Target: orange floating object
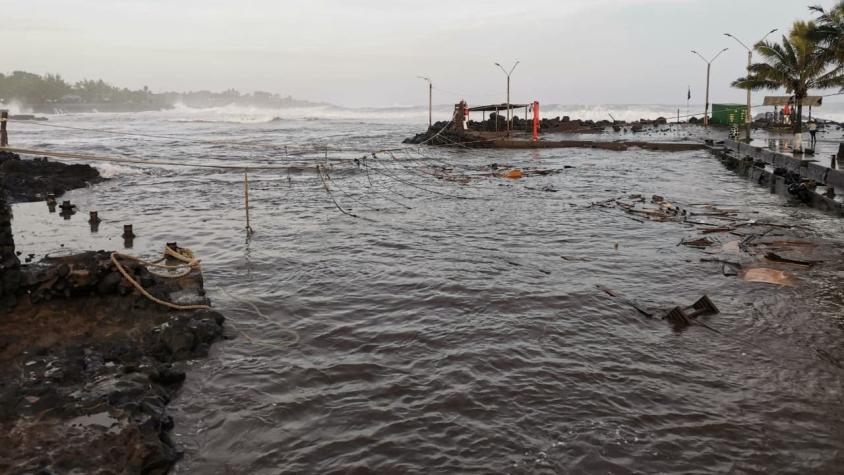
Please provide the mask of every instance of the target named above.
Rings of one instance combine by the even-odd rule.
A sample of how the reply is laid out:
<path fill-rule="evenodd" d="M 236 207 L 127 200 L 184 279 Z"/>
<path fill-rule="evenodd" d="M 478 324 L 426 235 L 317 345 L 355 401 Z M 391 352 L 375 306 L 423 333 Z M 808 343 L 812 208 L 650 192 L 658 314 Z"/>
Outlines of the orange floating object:
<path fill-rule="evenodd" d="M 780 270 L 768 268 L 750 268 L 744 270 L 740 276 L 744 280 L 750 282 L 766 283 L 791 287 L 795 285 L 798 281 L 792 275 L 787 272 Z"/>
<path fill-rule="evenodd" d="M 518 179 L 523 177 L 523 173 L 521 169 L 513 169 L 508 171 L 502 176 L 505 178 L 514 179 Z"/>

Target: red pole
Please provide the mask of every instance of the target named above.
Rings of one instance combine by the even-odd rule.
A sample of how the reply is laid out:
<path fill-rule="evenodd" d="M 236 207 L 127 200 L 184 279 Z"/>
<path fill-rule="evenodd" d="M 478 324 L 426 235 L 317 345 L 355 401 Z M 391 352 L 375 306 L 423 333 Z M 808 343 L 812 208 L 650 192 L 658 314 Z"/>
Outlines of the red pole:
<path fill-rule="evenodd" d="M 533 140 L 534 142 L 538 141 L 539 123 L 540 120 L 539 115 L 539 102 L 534 100 L 533 107 L 534 116 L 533 121 Z"/>

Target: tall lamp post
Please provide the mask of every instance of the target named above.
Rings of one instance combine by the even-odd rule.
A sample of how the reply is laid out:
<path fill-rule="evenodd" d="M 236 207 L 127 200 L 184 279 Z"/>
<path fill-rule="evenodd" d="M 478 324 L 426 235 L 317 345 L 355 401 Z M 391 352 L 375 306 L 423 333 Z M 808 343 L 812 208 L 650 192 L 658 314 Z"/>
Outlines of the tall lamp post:
<path fill-rule="evenodd" d="M 513 65 L 509 72 L 502 67 L 499 63 L 493 63 L 497 66 L 503 71 L 507 78 L 507 124 L 508 136 L 511 129 L 511 121 L 510 98 L 510 77 L 516 67 L 520 63 L 517 60 Z"/>
<path fill-rule="evenodd" d="M 432 82 L 430 78 L 421 76 L 416 76 L 419 78 L 424 80 L 428 82 L 429 88 L 429 128 L 432 127 Z"/>
<path fill-rule="evenodd" d="M 704 121 L 704 126 L 708 127 L 709 123 L 709 118 L 708 114 L 709 108 L 709 93 L 710 75 L 711 65 L 713 61 L 724 52 L 728 50 L 728 48 L 724 48 L 715 55 L 712 59 L 708 60 L 695 50 L 690 51 L 700 57 L 703 61 L 707 63 L 706 90 L 705 108 Z"/>
<path fill-rule="evenodd" d="M 748 86 L 747 91 L 747 106 L 745 122 L 746 128 L 746 141 L 750 144 L 751 138 L 752 112 L 751 109 L 751 90 Z M 747 72 L 749 78 L 750 75 L 750 69 L 752 62 L 752 49 L 747 46 L 743 42 L 733 35 L 729 33 L 724 33 L 724 35 L 733 39 L 746 49 L 748 53 Z M 769 32 L 760 40 L 756 44 L 762 43 L 769 35 L 779 30 L 774 29 Z"/>

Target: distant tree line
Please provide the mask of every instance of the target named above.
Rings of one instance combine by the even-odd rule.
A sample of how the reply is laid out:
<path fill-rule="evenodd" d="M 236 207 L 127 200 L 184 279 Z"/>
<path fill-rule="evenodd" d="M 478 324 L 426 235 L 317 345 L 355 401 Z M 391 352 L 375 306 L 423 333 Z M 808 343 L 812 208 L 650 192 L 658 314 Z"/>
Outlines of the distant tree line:
<path fill-rule="evenodd" d="M 244 94 L 234 89 L 229 89 L 222 92 L 200 91 L 182 93 L 178 92 L 152 93 L 147 86 L 137 90 L 117 87 L 101 80 L 85 80 L 69 83 L 58 74 L 50 74 L 40 75 L 23 71 L 15 71 L 10 74 L 0 73 L 0 103 L 8 103 L 17 101 L 29 106 L 76 103 L 89 104 L 98 104 L 103 103 L 137 105 L 152 107 L 167 107 L 180 102 L 192 107 L 212 107 L 232 104 L 263 107 L 286 107 L 315 105 L 307 101 L 296 100 L 291 97 L 260 91 Z"/>
<path fill-rule="evenodd" d="M 7 75 L 0 73 L 0 98 L 5 102 L 16 100 L 28 105 L 38 105 L 52 103 L 71 102 L 94 103 L 111 102 L 133 104 L 148 104 L 156 102 L 156 96 L 150 92 L 146 86 L 141 90 L 131 90 L 127 88 L 120 88 L 100 80 L 83 80 L 71 84 L 63 79 L 59 74 L 52 74 L 40 75 L 22 71 L 15 71 Z"/>

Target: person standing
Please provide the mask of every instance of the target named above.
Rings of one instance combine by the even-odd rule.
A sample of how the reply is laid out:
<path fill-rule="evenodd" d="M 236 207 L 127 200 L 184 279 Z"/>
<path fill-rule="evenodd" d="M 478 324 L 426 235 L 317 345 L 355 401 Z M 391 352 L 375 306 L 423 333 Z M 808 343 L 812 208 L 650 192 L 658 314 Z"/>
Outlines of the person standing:
<path fill-rule="evenodd" d="M 817 124 L 814 119 L 810 119 L 808 123 L 808 128 L 810 135 L 810 145 L 812 149 L 815 149 L 817 138 L 816 140 L 817 128 Z"/>

